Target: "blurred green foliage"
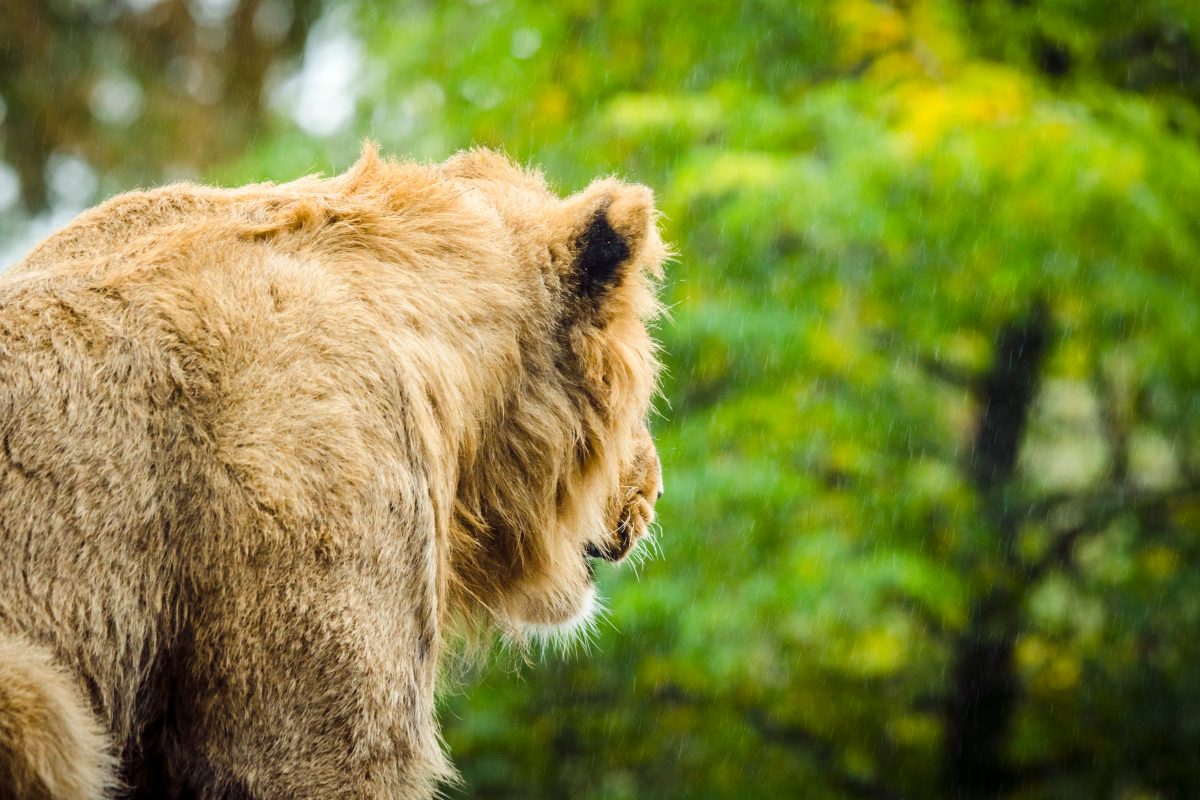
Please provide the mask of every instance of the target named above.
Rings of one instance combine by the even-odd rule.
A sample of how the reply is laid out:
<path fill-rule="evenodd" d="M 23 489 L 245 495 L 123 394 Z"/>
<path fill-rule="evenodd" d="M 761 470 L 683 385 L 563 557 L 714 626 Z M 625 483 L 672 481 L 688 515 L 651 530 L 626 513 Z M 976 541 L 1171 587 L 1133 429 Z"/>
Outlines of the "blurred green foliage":
<path fill-rule="evenodd" d="M 444 728 L 468 796 L 528 798 L 907 797 L 1189 797 L 1200 775 L 1200 445 L 1200 363 L 1191 346 L 1200 328 L 1200 9 L 1191 1 L 854 0 L 651 3 L 644 0 L 490 1 L 447 4 L 364 1 L 335 8 L 366 45 L 355 124 L 327 139 L 308 136 L 283 117 L 265 121 L 242 159 L 208 168 L 212 178 L 234 183 L 346 166 L 364 134 L 394 153 L 434 159 L 476 142 L 541 165 L 565 191 L 613 171 L 657 188 L 667 236 L 680 251 L 664 293 L 672 314 L 660 327 L 669 365 L 656 430 L 666 475 L 660 559 L 600 575 L 610 611 L 586 654 L 549 654 L 524 665 L 503 654 L 443 699 Z"/>

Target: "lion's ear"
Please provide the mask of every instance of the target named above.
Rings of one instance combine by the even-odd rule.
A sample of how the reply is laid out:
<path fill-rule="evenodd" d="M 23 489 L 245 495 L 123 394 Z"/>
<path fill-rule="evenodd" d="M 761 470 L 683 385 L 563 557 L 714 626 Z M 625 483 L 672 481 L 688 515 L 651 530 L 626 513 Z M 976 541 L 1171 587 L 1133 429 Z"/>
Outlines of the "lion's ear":
<path fill-rule="evenodd" d="M 585 191 L 566 201 L 564 230 L 569 258 L 569 274 L 566 281 L 582 298 L 596 300 L 624 282 L 639 263 L 654 224 L 653 193 L 645 186 L 628 184 L 612 179 L 594 182 Z"/>

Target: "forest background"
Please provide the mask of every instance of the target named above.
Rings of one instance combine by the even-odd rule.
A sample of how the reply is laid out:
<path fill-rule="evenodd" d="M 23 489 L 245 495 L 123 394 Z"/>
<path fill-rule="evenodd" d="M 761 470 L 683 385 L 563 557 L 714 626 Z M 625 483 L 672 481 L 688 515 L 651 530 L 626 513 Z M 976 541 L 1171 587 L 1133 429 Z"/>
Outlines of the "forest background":
<path fill-rule="evenodd" d="M 677 252 L 664 294 L 672 315 L 660 328 L 669 367 L 655 424 L 669 491 L 661 506 L 661 558 L 599 576 L 610 610 L 588 650 L 523 660 L 510 654 L 461 677 L 441 701 L 446 737 L 466 782 L 451 795 L 506 798 L 945 797 L 1190 797 L 1200 777 L 1200 296 L 1200 5 L 1191 0 L 847 0 L 712 2 L 478 0 L 468 3 L 325 0 L 0 0 L 0 263 L 93 202 L 126 188 L 188 178 L 230 184 L 344 170 L 367 135 L 397 156 L 436 160 L 473 143 L 503 148 L 570 192 L 613 172 L 655 187 Z"/>

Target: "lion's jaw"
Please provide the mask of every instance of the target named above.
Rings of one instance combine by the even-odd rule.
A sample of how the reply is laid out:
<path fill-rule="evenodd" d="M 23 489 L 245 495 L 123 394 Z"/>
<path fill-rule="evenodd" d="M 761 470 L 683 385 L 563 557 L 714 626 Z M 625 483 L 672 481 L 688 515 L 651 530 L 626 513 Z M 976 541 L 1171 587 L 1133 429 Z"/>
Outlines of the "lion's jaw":
<path fill-rule="evenodd" d="M 621 564 L 634 553 L 651 528 L 656 516 L 656 504 L 664 489 L 661 466 L 649 433 L 643 430 L 638 434 L 634 458 L 620 473 L 620 480 L 615 490 L 605 493 L 606 500 L 601 503 L 599 535 L 579 535 L 581 520 L 570 520 L 551 538 L 556 544 L 541 569 L 526 577 L 519 590 L 514 592 L 506 609 L 510 621 L 536 635 L 569 635 L 586 625 L 599 608 L 594 578 L 596 559 Z"/>

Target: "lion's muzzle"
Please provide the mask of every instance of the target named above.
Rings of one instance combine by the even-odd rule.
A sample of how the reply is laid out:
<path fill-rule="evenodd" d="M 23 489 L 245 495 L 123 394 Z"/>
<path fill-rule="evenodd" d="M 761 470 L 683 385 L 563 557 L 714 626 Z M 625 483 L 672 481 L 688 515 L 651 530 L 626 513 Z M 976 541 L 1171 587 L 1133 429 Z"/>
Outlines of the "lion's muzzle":
<path fill-rule="evenodd" d="M 646 533 L 656 516 L 655 506 L 663 494 L 663 482 L 661 464 L 655 450 L 650 446 L 635 462 L 624 485 L 625 489 L 608 540 L 600 544 L 588 543 L 586 547 L 586 556 L 617 562 L 623 560 L 636 546 L 641 537 Z"/>

